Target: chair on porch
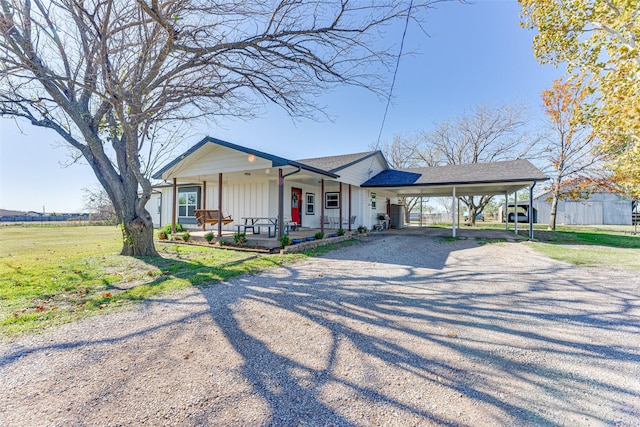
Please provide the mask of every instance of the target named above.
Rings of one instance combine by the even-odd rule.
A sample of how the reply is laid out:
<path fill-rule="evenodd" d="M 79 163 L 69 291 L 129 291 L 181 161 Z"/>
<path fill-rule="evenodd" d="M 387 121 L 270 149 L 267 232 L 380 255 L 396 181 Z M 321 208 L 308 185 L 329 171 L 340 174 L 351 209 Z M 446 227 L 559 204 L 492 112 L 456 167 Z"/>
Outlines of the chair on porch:
<path fill-rule="evenodd" d="M 353 227 L 355 224 L 356 219 L 356 215 L 352 215 L 348 223 L 346 220 L 346 217 L 345 220 L 343 222 L 343 226 L 348 227 L 351 225 L 353 229 Z"/>

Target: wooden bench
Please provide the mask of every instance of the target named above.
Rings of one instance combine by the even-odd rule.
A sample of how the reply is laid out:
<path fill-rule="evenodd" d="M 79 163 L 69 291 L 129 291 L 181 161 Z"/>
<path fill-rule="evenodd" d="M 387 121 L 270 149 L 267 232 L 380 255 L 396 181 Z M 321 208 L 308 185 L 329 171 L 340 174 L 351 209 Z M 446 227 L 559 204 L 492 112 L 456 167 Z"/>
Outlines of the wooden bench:
<path fill-rule="evenodd" d="M 218 210 L 194 210 L 196 217 L 198 226 L 202 226 L 206 224 L 214 225 L 218 224 L 220 218 Z M 234 222 L 230 215 L 226 217 L 222 216 L 221 221 L 225 225 Z"/>

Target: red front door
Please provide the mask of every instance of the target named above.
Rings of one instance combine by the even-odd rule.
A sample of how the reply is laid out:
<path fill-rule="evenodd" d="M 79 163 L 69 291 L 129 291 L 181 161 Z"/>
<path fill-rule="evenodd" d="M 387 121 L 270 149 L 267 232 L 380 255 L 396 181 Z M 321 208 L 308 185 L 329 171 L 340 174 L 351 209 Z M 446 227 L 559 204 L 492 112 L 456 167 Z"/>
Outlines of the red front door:
<path fill-rule="evenodd" d="M 292 221 L 297 223 L 299 226 L 301 223 L 302 201 L 302 190 L 298 188 L 292 188 L 291 199 L 291 215 Z"/>

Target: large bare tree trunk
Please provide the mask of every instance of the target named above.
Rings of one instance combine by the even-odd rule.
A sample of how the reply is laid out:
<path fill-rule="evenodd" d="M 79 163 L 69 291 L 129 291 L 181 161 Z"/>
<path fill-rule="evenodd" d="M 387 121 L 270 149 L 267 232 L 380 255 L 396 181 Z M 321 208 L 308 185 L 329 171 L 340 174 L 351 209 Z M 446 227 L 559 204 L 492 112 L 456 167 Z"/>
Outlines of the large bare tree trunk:
<path fill-rule="evenodd" d="M 120 254 L 130 256 L 159 256 L 155 248 L 153 238 L 153 226 L 150 217 L 147 219 L 139 217 L 132 220 L 123 222 L 123 246 Z"/>

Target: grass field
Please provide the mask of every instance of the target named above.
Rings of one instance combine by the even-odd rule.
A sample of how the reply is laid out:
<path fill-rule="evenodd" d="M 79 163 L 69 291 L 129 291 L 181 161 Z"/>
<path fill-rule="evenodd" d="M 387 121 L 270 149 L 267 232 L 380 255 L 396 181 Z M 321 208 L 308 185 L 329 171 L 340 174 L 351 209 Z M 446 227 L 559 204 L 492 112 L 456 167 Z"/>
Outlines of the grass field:
<path fill-rule="evenodd" d="M 529 243 L 535 250 L 554 259 L 568 262 L 582 266 L 640 270 L 640 236 L 629 233 L 631 226 L 558 226 L 555 231 L 539 230 L 534 231 L 535 242 Z"/>
<path fill-rule="evenodd" d="M 255 272 L 302 258 L 309 254 L 273 255 L 258 255 L 254 253 L 222 250 L 206 247 L 160 243 L 156 246 L 163 257 L 146 259 L 119 256 L 122 236 L 119 228 L 110 226 L 75 227 L 53 226 L 30 227 L 8 226 L 0 228 L 0 335 L 11 336 L 27 331 L 41 329 L 133 303 L 167 291 L 194 285 L 211 284 L 245 273 Z"/>
<path fill-rule="evenodd" d="M 576 265 L 607 268 L 640 270 L 640 235 L 633 235 L 633 226 L 570 226 L 558 225 L 555 231 L 547 231 L 547 224 L 534 224 L 534 241 L 526 243 L 535 250 L 553 259 L 572 263 Z M 475 224 L 477 229 L 505 230 L 505 224 L 495 221 L 479 221 Z M 528 237 L 528 224 L 519 224 L 519 236 Z M 437 224 L 432 227 L 445 228 L 451 228 L 450 224 Z M 509 223 L 509 229 L 513 231 L 513 224 Z M 491 243 L 486 240 L 480 243 Z"/>

